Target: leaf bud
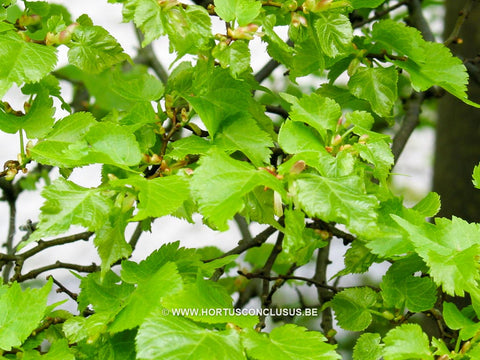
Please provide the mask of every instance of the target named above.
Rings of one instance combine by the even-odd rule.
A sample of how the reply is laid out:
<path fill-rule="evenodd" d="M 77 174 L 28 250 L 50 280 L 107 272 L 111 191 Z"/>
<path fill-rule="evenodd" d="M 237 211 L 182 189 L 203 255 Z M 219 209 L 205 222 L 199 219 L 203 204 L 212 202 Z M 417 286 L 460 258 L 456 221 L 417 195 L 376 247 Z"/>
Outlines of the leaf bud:
<path fill-rule="evenodd" d="M 292 166 L 290 170 L 290 174 L 299 174 L 305 170 L 306 166 L 306 165 L 305 161 L 301 160 L 299 160 Z"/>
<path fill-rule="evenodd" d="M 237 27 L 237 28 L 233 30 L 230 27 L 227 32 L 229 37 L 236 40 L 252 40 L 258 29 L 258 25 L 252 23 L 248 25 L 243 27 Z"/>
<path fill-rule="evenodd" d="M 332 146 L 334 147 L 340 145 L 342 143 L 343 139 L 340 135 L 337 134 L 334 138 L 332 142 Z"/>
<path fill-rule="evenodd" d="M 281 195 L 276 191 L 274 191 L 274 214 L 279 217 L 283 215 L 283 205 Z"/>
<path fill-rule="evenodd" d="M 8 181 L 9 181 L 13 180 L 18 172 L 19 171 L 15 168 L 9 168 L 6 173 L 5 179 Z"/>
<path fill-rule="evenodd" d="M 292 16 L 291 21 L 292 26 L 297 28 L 301 26 L 306 27 L 307 27 L 308 23 L 305 17 L 302 15 L 298 13 L 294 12 L 292 12 Z"/>
<path fill-rule="evenodd" d="M 358 143 L 363 144 L 365 144 L 369 138 L 369 135 L 368 134 L 364 134 L 362 135 L 361 135 L 358 141 Z"/>
<path fill-rule="evenodd" d="M 386 310 L 382 312 L 382 315 L 385 319 L 389 320 L 393 320 L 395 316 L 389 311 Z"/>
<path fill-rule="evenodd" d="M 297 10 L 298 6 L 298 5 L 297 1 L 293 0 L 288 0 L 282 5 L 282 9 L 283 9 L 289 12 L 293 12 Z"/>

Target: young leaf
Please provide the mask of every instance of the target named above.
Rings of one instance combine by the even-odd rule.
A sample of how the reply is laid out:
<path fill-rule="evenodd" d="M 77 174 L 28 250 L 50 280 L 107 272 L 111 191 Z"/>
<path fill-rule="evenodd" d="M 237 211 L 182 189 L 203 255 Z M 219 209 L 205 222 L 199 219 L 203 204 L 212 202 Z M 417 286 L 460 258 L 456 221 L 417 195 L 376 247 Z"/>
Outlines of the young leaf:
<path fill-rule="evenodd" d="M 231 73 L 234 78 L 238 78 L 238 76 L 250 68 L 250 52 L 247 41 L 238 40 L 228 45 L 225 43 L 221 42 L 213 49 L 212 54 L 214 56 L 218 59 L 220 63 L 223 68 L 229 68 Z"/>
<path fill-rule="evenodd" d="M 373 263 L 377 261 L 378 257 L 374 254 L 360 241 L 356 239 L 352 244 L 345 254 L 344 261 L 346 268 L 337 273 L 334 277 L 340 276 L 344 276 L 350 274 L 363 273 L 367 271 Z"/>
<path fill-rule="evenodd" d="M 379 334 L 375 333 L 363 333 L 357 340 L 354 348 L 353 355 L 353 360 L 377 360 L 381 359 L 382 355 L 382 351 L 381 338 Z"/>
<path fill-rule="evenodd" d="M 327 12 L 325 13 L 319 13 L 319 17 L 315 22 L 316 31 L 319 35 L 319 40 L 321 48 L 326 55 L 333 58 L 344 53 L 348 50 L 348 45 L 350 45 L 353 38 L 353 31 L 351 23 L 347 16 L 332 12 Z"/>
<path fill-rule="evenodd" d="M 274 328 L 269 335 L 256 332 L 250 329 L 245 329 L 242 333 L 242 342 L 247 351 L 248 357 L 257 360 L 269 360 L 274 358 L 279 360 L 300 359 L 321 360 L 333 360 L 342 358 L 335 350 L 335 346 L 328 344 L 325 337 L 320 332 L 307 331 L 307 329 L 293 324 L 287 324 L 282 326 Z"/>
<path fill-rule="evenodd" d="M 14 82 L 20 86 L 23 82 L 28 83 L 38 81 L 52 71 L 57 61 L 56 48 L 24 41 L 19 35 L 13 32 L 7 32 L 0 35 L 0 98 L 4 95 Z"/>
<path fill-rule="evenodd" d="M 440 200 L 440 196 L 434 192 L 430 192 L 419 202 L 412 208 L 421 214 L 426 217 L 432 217 L 436 215 L 440 209 L 441 205 Z"/>
<path fill-rule="evenodd" d="M 434 305 L 437 299 L 437 287 L 429 277 L 417 277 L 412 274 L 422 269 L 426 266 L 421 259 L 415 256 L 411 256 L 394 263 L 383 277 L 382 282 L 380 286 L 382 290 L 382 295 L 387 305 L 392 306 L 398 309 L 408 308 L 411 312 L 421 312 L 431 309 Z"/>
<path fill-rule="evenodd" d="M 336 294 L 332 300 L 331 305 L 335 313 L 339 326 L 346 330 L 355 331 L 361 331 L 366 329 L 372 321 L 372 316 L 369 310 L 377 301 L 377 295 L 374 290 L 367 287 L 360 288 L 350 288 Z"/>
<path fill-rule="evenodd" d="M 122 182 L 133 185 L 139 192 L 138 198 L 139 202 L 138 206 L 139 212 L 133 217 L 132 221 L 137 221 L 142 220 L 148 217 L 160 217 L 171 214 L 181 207 L 184 201 L 190 198 L 188 183 L 186 179 L 177 175 L 165 177 L 161 177 L 149 180 L 139 177 L 134 178 L 132 177 Z"/>
<path fill-rule="evenodd" d="M 155 316 L 150 313 L 161 307 L 161 302 L 162 298 L 182 290 L 183 286 L 183 282 L 181 277 L 178 273 L 176 266 L 174 262 L 168 262 L 155 272 L 150 274 L 139 281 L 137 286 L 126 302 L 125 306 L 118 314 L 108 329 L 114 333 L 133 328 L 142 324 L 145 319 L 150 319 Z"/>
<path fill-rule="evenodd" d="M 234 215 L 242 209 L 243 205 L 243 196 L 258 186 L 267 186 L 278 191 L 283 192 L 280 181 L 264 170 L 257 170 L 244 162 L 238 161 L 229 157 L 222 152 L 217 150 L 211 152 L 201 160 L 199 167 L 195 170 L 191 184 L 192 193 L 197 200 L 199 204 L 200 211 L 211 224 L 221 230 L 227 230 L 227 221 L 233 218 Z"/>
<path fill-rule="evenodd" d="M 186 359 L 207 360 L 215 359 L 246 360 L 246 358 L 241 347 L 238 332 L 232 329 L 228 330 L 212 330 L 202 327 L 191 321 L 181 317 L 165 316 L 160 309 L 151 314 L 139 328 L 136 340 L 137 358 L 149 360 L 161 359 L 168 360 Z"/>
<path fill-rule="evenodd" d="M 342 116 L 340 106 L 335 101 L 329 98 L 325 98 L 314 93 L 308 96 L 304 96 L 299 99 L 289 96 L 286 100 L 292 103 L 292 107 L 290 113 L 291 120 L 306 123 L 318 131 L 324 142 L 326 139 L 327 131 L 329 130 L 334 131 L 339 119 Z"/>
<path fill-rule="evenodd" d="M 417 324 L 402 324 L 388 332 L 384 339 L 385 346 L 383 352 L 384 360 L 403 360 L 416 359 L 433 360 L 434 357 L 429 347 L 429 343 L 427 335 L 423 332 L 421 327 Z"/>
<path fill-rule="evenodd" d="M 0 290 L 0 350 L 10 351 L 14 347 L 16 348 L 20 347 L 30 334 L 39 326 L 47 307 L 47 298 L 52 286 L 53 282 L 51 278 L 41 289 L 34 289 L 30 288 L 23 291 L 18 283 L 14 282 L 8 287 L 4 285 Z"/>
<path fill-rule="evenodd" d="M 472 338 L 480 329 L 480 323 L 475 322 L 460 311 L 458 309 L 455 304 L 447 302 L 443 302 L 443 318 L 446 324 L 450 329 L 455 330 L 460 330 L 459 336 L 461 340 L 465 341 Z"/>
<path fill-rule="evenodd" d="M 476 166 L 475 166 L 472 177 L 473 177 L 473 179 L 472 181 L 474 185 L 477 189 L 480 189 L 480 164 Z"/>
<path fill-rule="evenodd" d="M 350 79 L 348 83 L 349 90 L 357 97 L 369 101 L 374 112 L 383 117 L 387 117 L 392 115 L 392 108 L 397 98 L 397 85 L 398 77 L 397 70 L 393 67 L 385 68 L 378 67 L 374 68 L 360 68 Z"/>
<path fill-rule="evenodd" d="M 46 236 L 54 236 L 65 232 L 74 224 L 82 225 L 91 231 L 95 231 L 100 229 L 104 225 L 113 206 L 112 200 L 107 196 L 103 195 L 101 190 L 84 188 L 60 177 L 42 191 L 42 195 L 45 199 L 37 230 L 31 235 L 26 243 L 22 243 L 22 247 L 29 243 L 40 239 Z"/>
<path fill-rule="evenodd" d="M 224 20 L 228 22 L 232 21 L 236 19 L 240 26 L 245 26 L 252 22 L 259 15 L 262 3 L 254 0 L 214 0 L 215 9 L 216 13 Z"/>
<path fill-rule="evenodd" d="M 350 0 L 351 5 L 354 9 L 367 8 L 375 8 L 379 6 L 385 2 L 385 0 Z"/>
<path fill-rule="evenodd" d="M 363 181 L 360 177 L 353 175 L 334 178 L 331 178 L 310 174 L 301 175 L 294 182 L 294 186 L 296 194 L 296 198 L 304 211 L 310 216 L 314 217 L 318 217 L 327 222 L 331 221 L 343 223 L 350 229 L 355 232 L 362 233 L 367 232 L 368 228 L 374 226 L 376 216 L 375 209 L 377 205 L 377 201 L 375 197 L 371 195 L 367 195 L 363 190 L 364 186 Z"/>
<path fill-rule="evenodd" d="M 480 250 L 480 238 L 477 234 L 480 230 L 480 224 L 470 223 L 453 216 L 451 220 L 440 218 L 436 219 L 436 225 L 425 223 L 421 226 L 413 224 L 392 214 L 395 221 L 409 233 L 410 241 L 414 244 L 416 251 L 423 259 L 429 268 L 429 272 L 436 284 L 441 285 L 447 294 L 464 296 L 464 291 L 477 292 L 480 275 L 477 265 L 477 255 Z"/>

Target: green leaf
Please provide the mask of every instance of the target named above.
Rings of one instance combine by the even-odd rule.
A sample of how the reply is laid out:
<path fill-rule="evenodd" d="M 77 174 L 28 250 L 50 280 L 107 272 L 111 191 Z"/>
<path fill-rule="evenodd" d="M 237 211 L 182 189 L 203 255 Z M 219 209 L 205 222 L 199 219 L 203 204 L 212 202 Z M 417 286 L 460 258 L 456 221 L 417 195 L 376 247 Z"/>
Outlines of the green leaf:
<path fill-rule="evenodd" d="M 182 317 L 166 316 L 164 316 L 160 310 L 152 313 L 140 327 L 136 339 L 137 359 L 162 359 L 166 360 L 189 359 L 203 360 L 220 359 L 245 360 L 246 358 L 240 344 L 240 338 L 237 331 L 232 329 L 228 330 L 211 330 L 201 327 L 193 322 Z"/>
<path fill-rule="evenodd" d="M 310 127 L 302 123 L 289 120 L 286 120 L 281 126 L 278 137 L 278 141 L 283 150 L 291 154 L 306 152 L 316 152 L 327 155 L 327 151 L 325 149 L 324 144 L 320 136 Z"/>
<path fill-rule="evenodd" d="M 50 185 L 46 187 L 42 192 L 42 197 L 46 199 L 41 209 L 40 219 L 37 230 L 30 236 L 27 242 L 23 242 L 21 247 L 47 236 L 54 236 L 65 232 L 74 224 L 81 225 L 92 231 L 98 230 L 104 225 L 113 206 L 112 200 L 98 189 L 88 189 L 77 185 L 62 178 L 59 178 Z"/>
<path fill-rule="evenodd" d="M 319 13 L 319 17 L 315 22 L 316 29 L 321 48 L 326 55 L 333 58 L 348 51 L 348 45 L 352 46 L 351 42 L 353 38 L 353 31 L 351 23 L 347 16 L 333 12 L 327 12 L 325 13 Z"/>
<path fill-rule="evenodd" d="M 184 201 L 190 198 L 188 181 L 185 178 L 178 175 L 171 175 L 173 176 L 161 177 L 150 180 L 141 177 L 131 178 L 121 182 L 133 185 L 139 192 L 138 197 L 139 201 L 138 207 L 139 211 L 131 221 L 137 221 L 142 220 L 148 217 L 160 217 L 171 214 L 181 207 Z"/>
<path fill-rule="evenodd" d="M 354 175 L 332 178 L 325 177 L 312 174 L 298 176 L 300 177 L 294 181 L 294 187 L 296 194 L 296 198 L 301 207 L 310 217 L 317 217 L 328 222 L 332 221 L 342 223 L 346 225 L 350 230 L 359 233 L 363 233 L 368 232 L 368 228 L 374 225 L 376 218 L 375 209 L 377 205 L 377 201 L 375 196 L 365 194 L 363 180 L 359 177 Z"/>
<path fill-rule="evenodd" d="M 41 138 L 47 134 L 54 122 L 53 116 L 55 112 L 55 108 L 53 106 L 53 101 L 49 96 L 47 90 L 41 90 L 34 99 L 30 109 L 25 115 L 17 116 L 17 115 L 5 112 L 1 106 L 0 109 L 0 129 L 5 132 L 10 133 L 17 133 L 20 129 L 24 129 L 28 138 Z"/>
<path fill-rule="evenodd" d="M 218 59 L 220 63 L 223 68 L 229 68 L 230 72 L 234 78 L 238 78 L 239 75 L 250 69 L 250 52 L 247 41 L 238 40 L 228 45 L 225 43 L 221 42 L 212 50 L 212 55 Z"/>
<path fill-rule="evenodd" d="M 358 338 L 353 351 L 353 360 L 379 360 L 382 356 L 382 345 L 380 344 L 381 338 L 379 334 L 375 333 L 364 333 Z"/>
<path fill-rule="evenodd" d="M 142 46 L 146 46 L 155 39 L 165 34 L 166 33 L 164 22 L 166 21 L 163 12 L 163 8 L 159 6 L 158 2 L 155 0 L 129 0 L 125 1 L 120 1 L 124 3 L 123 15 L 124 21 L 134 21 L 135 25 L 145 34 L 145 38 L 142 43 Z"/>
<path fill-rule="evenodd" d="M 74 224 L 81 225 L 92 231 L 99 230 L 105 223 L 113 206 L 113 202 L 109 197 L 104 195 L 101 190 L 84 188 L 62 178 L 59 178 L 50 185 L 45 188 L 42 192 L 45 201 L 41 209 L 40 220 L 38 224 L 38 228 L 29 238 L 27 242 L 22 243 L 22 247 L 29 243 L 40 239 L 46 236 L 54 236 L 65 232 Z"/>
<path fill-rule="evenodd" d="M 353 95 L 354 95 L 358 98 L 369 101 L 374 112 L 381 116 L 387 117 L 391 115 L 393 106 L 397 98 L 397 85 L 398 77 L 397 70 L 393 67 L 385 68 L 378 67 L 374 68 L 361 68 L 349 79 L 348 86 Z"/>
<path fill-rule="evenodd" d="M 130 256 L 132 249 L 125 239 L 125 231 L 131 212 L 123 213 L 118 209 L 111 212 L 109 221 L 104 224 L 96 233 L 94 243 L 97 248 L 98 253 L 102 261 L 101 266 L 101 274 L 102 278 L 110 268 L 110 266 L 119 260 Z"/>
<path fill-rule="evenodd" d="M 52 343 L 47 353 L 41 355 L 40 351 L 34 350 L 28 350 L 23 353 L 22 360 L 75 360 L 75 356 L 70 349 L 67 339 L 58 339 Z"/>
<path fill-rule="evenodd" d="M 221 230 L 227 230 L 227 221 L 233 218 L 234 215 L 242 209 L 244 203 L 243 196 L 259 186 L 267 186 L 278 191 L 283 192 L 279 180 L 264 170 L 257 170 L 247 163 L 235 160 L 229 157 L 222 152 L 217 150 L 211 152 L 206 156 L 201 159 L 199 167 L 195 170 L 191 184 L 192 193 L 196 198 L 199 204 L 200 211 L 211 224 Z"/>
<path fill-rule="evenodd" d="M 392 306 L 398 309 L 408 308 L 411 312 L 420 312 L 428 310 L 434 306 L 437 299 L 437 287 L 429 277 L 420 277 L 414 276 L 414 273 L 423 269 L 425 265 L 421 259 L 416 256 L 411 256 L 404 259 L 396 261 L 389 269 L 383 277 L 382 282 L 380 286 L 382 290 L 382 295 L 387 305 Z"/>
<path fill-rule="evenodd" d="M 355 9 L 366 8 L 375 8 L 379 6 L 385 2 L 385 0 L 350 0 L 350 2 L 351 6 Z"/>
<path fill-rule="evenodd" d="M 85 160 L 87 161 L 105 163 L 120 166 L 129 166 L 136 165 L 141 161 L 142 157 L 139 146 L 134 134 L 130 133 L 127 128 L 111 123 L 98 123 L 89 130 L 85 135 L 85 139 L 89 145 L 90 153 Z"/>
<path fill-rule="evenodd" d="M 476 166 L 475 166 L 472 177 L 473 179 L 472 181 L 474 185 L 477 189 L 480 189 L 480 164 Z"/>
<path fill-rule="evenodd" d="M 108 271 L 102 279 L 99 272 L 89 274 L 89 275 L 81 279 L 80 288 L 81 290 L 78 297 L 78 310 L 82 311 L 87 308 L 88 305 L 92 305 L 93 309 L 98 313 L 106 312 L 107 313 L 117 313 L 124 305 L 129 296 L 134 290 L 136 286 L 124 282 L 120 282 L 121 278 L 112 271 Z"/>
<path fill-rule="evenodd" d="M 124 308 L 120 311 L 111 325 L 110 324 L 109 330 L 114 333 L 133 328 L 140 325 L 147 319 L 146 323 L 153 317 L 152 312 L 161 307 L 162 298 L 182 290 L 183 286 L 183 282 L 181 277 L 174 262 L 167 262 L 155 272 L 149 274 L 139 281 L 137 286 L 128 299 Z"/>
<path fill-rule="evenodd" d="M 480 329 L 480 323 L 475 322 L 460 311 L 458 309 L 454 303 L 443 302 L 443 318 L 446 324 L 450 329 L 455 330 L 460 330 L 459 336 L 461 340 L 465 341 L 472 338 Z"/>
<path fill-rule="evenodd" d="M 57 61 L 56 52 L 55 48 L 24 41 L 20 36 L 13 32 L 1 33 L 0 40 L 0 98 L 4 95 L 14 82 L 20 86 L 23 83 L 29 83 L 38 81 L 52 71 Z"/>
<path fill-rule="evenodd" d="M 358 111 L 358 110 L 350 113 L 344 114 L 348 124 L 349 123 L 354 125 L 366 130 L 370 130 L 374 124 L 375 120 L 372 115 L 368 112 L 364 111 Z"/>
<path fill-rule="evenodd" d="M 327 132 L 329 130 L 334 131 L 337 125 L 338 121 L 342 114 L 340 107 L 334 100 L 312 93 L 314 94 L 297 99 L 294 97 L 290 97 L 286 100 L 292 103 L 292 107 L 290 113 L 290 119 L 294 121 L 304 122 L 311 126 L 318 131 L 325 143 Z"/>
<path fill-rule="evenodd" d="M 80 26 L 74 29 L 72 40 L 69 44 L 69 48 L 68 57 L 70 64 L 77 66 L 82 70 L 88 73 L 99 73 L 114 65 L 129 59 L 128 55 L 124 53 L 122 48 L 118 43 L 115 38 L 110 35 L 105 29 L 99 26 Z"/>
<path fill-rule="evenodd" d="M 207 128 L 211 136 L 214 137 L 223 124 L 234 118 L 236 122 L 246 118 L 251 118 L 249 111 L 250 102 L 252 101 L 251 89 L 246 82 L 233 79 L 230 75 L 227 70 L 215 68 L 212 74 L 207 74 L 208 81 L 204 78 L 199 78 L 195 85 L 194 94 L 190 88 L 184 95 L 196 111 Z"/>
<path fill-rule="evenodd" d="M 372 31 L 372 36 L 375 41 L 384 46 L 385 51 L 394 50 L 398 56 L 405 55 L 410 59 L 418 63 L 423 63 L 430 54 L 427 54 L 424 46 L 426 42 L 422 37 L 420 31 L 413 27 L 406 26 L 405 24 L 389 19 L 376 22 L 373 26 Z"/>
<path fill-rule="evenodd" d="M 355 331 L 361 331 L 366 329 L 372 321 L 372 316 L 369 310 L 377 301 L 377 295 L 374 290 L 367 287 L 363 287 L 359 288 L 349 288 L 337 293 L 331 301 L 331 305 L 335 313 L 339 326 L 346 330 Z"/>
<path fill-rule="evenodd" d="M 434 357 L 429 347 L 429 341 L 427 335 L 423 332 L 421 327 L 417 324 L 402 324 L 388 332 L 384 339 L 385 346 L 383 352 L 384 360 L 405 360 L 414 359 L 433 360 Z"/>
<path fill-rule="evenodd" d="M 440 200 L 440 196 L 434 192 L 430 192 L 419 202 L 413 207 L 413 209 L 426 217 L 432 217 L 436 215 L 440 209 L 441 205 Z"/>
<path fill-rule="evenodd" d="M 281 360 L 300 359 L 323 360 L 333 360 L 341 358 L 339 354 L 335 352 L 335 346 L 327 343 L 325 337 L 319 332 L 313 331 L 309 331 L 305 328 L 292 324 L 287 324 L 273 329 L 270 334 L 259 333 L 251 329 L 245 329 L 242 333 L 242 342 L 246 349 L 249 358 L 257 360 L 265 360 L 276 359 Z"/>
<path fill-rule="evenodd" d="M 369 270 L 371 265 L 379 259 L 375 254 L 373 254 L 361 241 L 357 240 L 352 243 L 350 248 L 346 251 L 344 258 L 345 268 L 337 273 L 334 277 L 340 276 L 344 276 L 349 274 L 364 273 Z"/>
<path fill-rule="evenodd" d="M 113 77 L 111 85 L 112 91 L 128 101 L 135 102 L 143 102 L 158 101 L 163 95 L 164 91 L 164 87 L 161 81 L 152 75 L 135 68 L 130 72 L 123 72 L 117 71 L 113 72 Z"/>
<path fill-rule="evenodd" d="M 446 294 L 464 296 L 464 291 L 476 292 L 480 275 L 477 265 L 477 257 L 480 250 L 480 224 L 470 223 L 455 217 L 450 220 L 442 218 L 436 218 L 436 225 L 425 223 L 421 225 L 415 225 L 395 215 L 391 215 L 395 221 L 409 233 L 411 241 L 415 247 L 416 252 L 421 256 L 429 268 L 429 272 L 436 284 L 441 285 Z"/>
<path fill-rule="evenodd" d="M 224 20 L 228 22 L 232 21 L 236 19 L 239 25 L 242 26 L 248 25 L 250 23 L 259 15 L 262 4 L 258 1 L 252 0 L 214 0 L 215 12 Z"/>
<path fill-rule="evenodd" d="M 228 293 L 224 286 L 217 284 L 216 282 L 204 280 L 201 276 L 193 283 L 187 284 L 182 291 L 167 298 L 163 301 L 163 305 L 170 310 L 171 315 L 174 310 L 182 309 L 191 310 L 190 314 L 183 314 L 183 316 L 198 322 L 211 324 L 232 323 L 243 328 L 253 328 L 258 322 L 258 317 L 249 315 L 245 316 L 237 315 L 232 305 L 232 298 Z"/>
<path fill-rule="evenodd" d="M 212 146 L 210 141 L 198 136 L 193 135 L 191 136 L 185 137 L 178 140 L 171 144 L 171 151 L 167 152 L 167 155 L 172 158 L 178 160 L 184 159 L 188 155 L 206 155 Z"/>
<path fill-rule="evenodd" d="M 13 347 L 18 348 L 36 328 L 40 326 L 41 321 L 47 308 L 47 298 L 52 286 L 53 280 L 51 279 L 40 289 L 36 289 L 30 288 L 22 291 L 20 286 L 17 282 L 13 282 L 9 287 L 0 288 L 0 349 L 10 351 Z"/>
<path fill-rule="evenodd" d="M 269 134 L 262 130 L 253 119 L 247 118 L 239 120 L 233 119 L 228 123 L 224 125 L 215 140 L 214 143 L 230 151 L 238 150 L 243 152 L 252 162 L 255 166 L 261 166 L 269 162 L 271 153 L 270 147 L 273 147 L 273 142 Z"/>

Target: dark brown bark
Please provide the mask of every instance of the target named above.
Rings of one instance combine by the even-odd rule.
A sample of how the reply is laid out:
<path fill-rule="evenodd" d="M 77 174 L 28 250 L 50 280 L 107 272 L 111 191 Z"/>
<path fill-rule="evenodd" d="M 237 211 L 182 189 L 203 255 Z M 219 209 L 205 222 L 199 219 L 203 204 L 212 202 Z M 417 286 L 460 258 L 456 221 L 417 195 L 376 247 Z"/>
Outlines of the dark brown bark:
<path fill-rule="evenodd" d="M 449 94 L 440 100 L 438 111 L 438 121 L 436 137 L 433 190 L 441 194 L 442 206 L 439 216 L 451 217 L 453 215 L 464 218 L 465 220 L 480 222 L 480 190 L 475 189 L 471 183 L 473 167 L 480 162 L 480 109 L 469 106 Z M 450 47 L 454 54 L 459 56 L 463 59 L 472 59 L 480 54 L 480 7 L 477 3 L 462 26 L 459 35 L 463 41 L 458 42 L 454 41 Z M 446 0 L 446 9 L 444 39 L 448 38 L 454 29 L 461 10 L 468 1 Z M 470 100 L 480 103 L 480 85 L 471 80 L 468 91 Z"/>

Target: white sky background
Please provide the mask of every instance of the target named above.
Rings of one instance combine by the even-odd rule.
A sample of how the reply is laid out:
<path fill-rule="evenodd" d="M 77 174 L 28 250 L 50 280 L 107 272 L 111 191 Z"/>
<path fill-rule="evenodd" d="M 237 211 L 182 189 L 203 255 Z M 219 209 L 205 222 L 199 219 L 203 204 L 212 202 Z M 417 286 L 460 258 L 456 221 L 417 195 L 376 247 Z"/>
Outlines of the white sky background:
<path fill-rule="evenodd" d="M 165 217 L 154 221 L 152 234 L 144 233 L 133 256 L 134 261 L 141 259 L 164 243 L 180 240 L 182 245 L 188 247 L 199 247 L 207 245 L 215 245 L 224 250 L 232 248 L 241 237 L 233 222 L 230 231 L 223 233 L 215 232 L 202 225 L 201 218 L 197 217 L 197 224 L 192 225 L 171 217 Z M 404 154 L 394 172 L 402 175 L 394 175 L 394 183 L 401 188 L 411 188 L 420 194 L 426 194 L 430 187 L 433 140 L 433 132 L 429 129 L 417 131 L 408 143 Z M 86 12 L 93 20 L 94 24 L 103 26 L 114 36 L 128 53 L 133 56 L 138 44 L 131 25 L 122 23 L 121 4 L 107 4 L 107 0 L 63 0 L 54 2 L 64 4 L 72 14 L 74 19 Z M 100 263 L 95 249 L 91 243 L 80 242 L 75 244 L 42 252 L 26 263 L 24 271 L 59 260 L 87 265 L 94 261 Z M 27 191 L 20 196 L 17 209 L 17 227 L 30 219 L 37 222 L 42 199 L 38 192 Z M 15 159 L 19 150 L 18 136 L 0 133 L 0 163 L 3 164 L 6 160 Z M 98 165 L 93 167 L 75 170 L 71 179 L 83 186 L 98 186 L 100 178 Z M 258 71 L 269 58 L 263 45 L 257 40 L 252 49 L 253 68 Z M 167 67 L 176 56 L 168 53 L 168 42 L 163 38 L 153 44 L 161 62 Z M 343 246 L 339 242 L 332 249 L 334 265 L 330 267 L 330 276 L 343 268 Z M 0 244 L 6 237 L 8 226 L 8 208 L 4 202 L 0 202 Z M 14 108 L 22 108 L 24 100 L 17 88 L 7 94 L 6 100 L 10 102 Z M 67 270 L 55 271 L 54 276 L 60 281 L 73 278 Z M 60 50 L 60 64 L 66 64 L 66 48 Z M 262 227 L 257 225 L 252 227 L 252 234 L 258 233 Z M 353 282 L 354 278 L 342 282 L 343 287 Z M 57 119 L 66 114 L 57 112 Z M 62 294 L 55 299 L 64 299 L 66 295 Z M 23 233 L 17 231 L 17 241 Z M 64 93 L 67 102 L 71 95 Z M 223 27 L 218 27 L 218 32 L 224 31 Z M 304 270 L 311 272 L 313 268 Z"/>

